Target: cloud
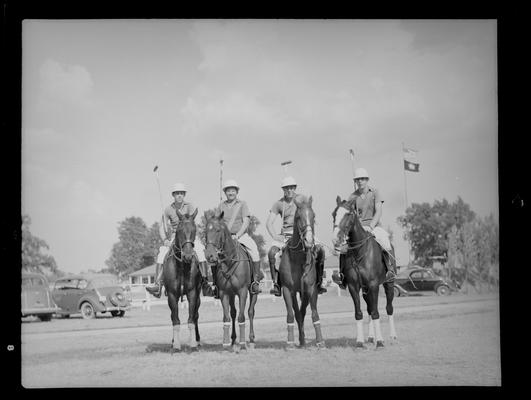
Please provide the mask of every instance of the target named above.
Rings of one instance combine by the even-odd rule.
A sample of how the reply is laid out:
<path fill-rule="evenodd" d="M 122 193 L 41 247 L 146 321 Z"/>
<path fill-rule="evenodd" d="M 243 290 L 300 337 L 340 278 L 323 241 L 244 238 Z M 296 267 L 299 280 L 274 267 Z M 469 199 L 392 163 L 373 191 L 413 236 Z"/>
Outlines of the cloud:
<path fill-rule="evenodd" d="M 98 218 L 104 216 L 108 209 L 107 201 L 104 195 L 98 190 L 93 188 L 91 185 L 84 181 L 78 180 L 70 185 L 68 191 L 68 207 L 73 217 L 89 218 Z"/>

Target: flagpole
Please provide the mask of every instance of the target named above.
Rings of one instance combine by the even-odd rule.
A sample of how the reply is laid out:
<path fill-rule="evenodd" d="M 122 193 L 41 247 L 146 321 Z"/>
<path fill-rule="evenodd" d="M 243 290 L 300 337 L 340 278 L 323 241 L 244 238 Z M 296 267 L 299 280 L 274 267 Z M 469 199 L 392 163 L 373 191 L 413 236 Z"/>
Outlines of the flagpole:
<path fill-rule="evenodd" d="M 405 157 L 404 159 L 405 149 L 404 142 L 402 142 L 402 151 L 403 161 L 402 166 L 404 177 L 405 198 L 406 207 L 405 208 L 406 214 L 407 212 L 408 205 L 407 188 L 407 184 L 406 171 L 404 163 Z M 411 251 L 410 242 L 408 239 L 407 243 L 408 247 L 408 265 L 412 264 L 411 263 Z"/>

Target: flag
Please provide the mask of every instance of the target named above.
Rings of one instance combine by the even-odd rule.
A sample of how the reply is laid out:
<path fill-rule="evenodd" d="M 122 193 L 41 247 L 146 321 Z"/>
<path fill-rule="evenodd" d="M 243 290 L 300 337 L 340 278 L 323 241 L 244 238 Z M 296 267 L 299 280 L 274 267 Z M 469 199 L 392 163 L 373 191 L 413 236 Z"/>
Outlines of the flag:
<path fill-rule="evenodd" d="M 407 148 L 403 148 L 404 154 L 404 169 L 407 171 L 415 172 L 419 172 L 419 168 L 420 164 L 418 163 L 416 158 L 417 156 L 417 151 L 412 149 Z"/>
<path fill-rule="evenodd" d="M 419 172 L 419 163 L 415 163 L 405 160 L 404 161 L 404 169 L 407 171 L 415 172 Z"/>

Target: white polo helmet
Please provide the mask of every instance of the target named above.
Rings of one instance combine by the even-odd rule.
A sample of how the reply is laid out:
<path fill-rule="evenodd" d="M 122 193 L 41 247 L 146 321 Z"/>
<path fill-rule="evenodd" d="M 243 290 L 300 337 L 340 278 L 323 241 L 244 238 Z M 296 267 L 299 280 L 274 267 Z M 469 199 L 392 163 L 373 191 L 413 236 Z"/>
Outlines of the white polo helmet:
<path fill-rule="evenodd" d="M 289 186 L 297 186 L 297 184 L 294 178 L 290 176 L 287 176 L 282 180 L 281 187 L 282 188 Z"/>
<path fill-rule="evenodd" d="M 172 189 L 171 193 L 178 192 L 187 192 L 186 186 L 182 183 L 175 183 L 172 188 Z"/>
<path fill-rule="evenodd" d="M 235 180 L 231 179 L 229 179 L 225 181 L 222 188 L 224 192 L 227 188 L 234 187 L 239 190 L 240 188 L 238 184 Z"/>
<path fill-rule="evenodd" d="M 357 168 L 355 171 L 354 175 L 354 179 L 363 178 L 367 178 L 368 180 L 369 176 L 367 172 L 366 169 L 362 168 Z"/>

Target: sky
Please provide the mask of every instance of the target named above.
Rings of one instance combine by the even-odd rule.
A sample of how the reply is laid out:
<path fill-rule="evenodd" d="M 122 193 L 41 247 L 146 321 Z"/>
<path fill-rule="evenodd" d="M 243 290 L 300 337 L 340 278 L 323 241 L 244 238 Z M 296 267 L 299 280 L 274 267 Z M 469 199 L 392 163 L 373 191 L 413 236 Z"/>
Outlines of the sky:
<path fill-rule="evenodd" d="M 384 201 L 382 225 L 393 232 L 398 266 L 409 262 L 408 247 L 397 221 L 408 205 L 445 199 L 453 203 L 460 196 L 479 216 L 498 216 L 497 77 L 496 20 L 145 20 L 24 20 L 22 36 L 22 213 L 31 216 L 31 233 L 46 241 L 60 271 L 75 272 L 104 269 L 114 243 L 118 241 L 118 223 L 131 216 L 141 217 L 149 227 L 161 217 L 161 195 L 165 206 L 172 202 L 171 186 L 178 181 L 188 186 L 187 200 L 198 206 L 200 213 L 219 204 L 220 158 L 223 162 L 223 179 L 235 179 L 241 187 L 239 195 L 262 223 L 257 230 L 270 242 L 265 223 L 272 204 L 282 196 L 280 183 L 286 172 L 279 163 L 290 160 L 287 172 L 298 181 L 297 192 L 313 196 L 317 239 L 331 247 L 332 219 L 337 194 L 343 198 L 353 192 L 353 168 L 364 167 L 370 175 L 369 184 L 379 190 Z M 420 173 L 404 172 L 402 145 L 417 150 Z M 353 163 L 348 149 L 355 151 Z"/>

